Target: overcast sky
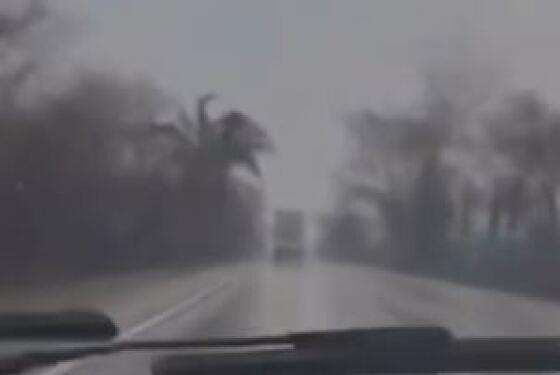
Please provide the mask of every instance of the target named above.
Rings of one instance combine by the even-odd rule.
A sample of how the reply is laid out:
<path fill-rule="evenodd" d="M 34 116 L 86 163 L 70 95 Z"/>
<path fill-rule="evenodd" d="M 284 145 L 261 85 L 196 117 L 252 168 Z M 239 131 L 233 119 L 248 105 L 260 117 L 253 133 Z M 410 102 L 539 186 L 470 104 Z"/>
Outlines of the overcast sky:
<path fill-rule="evenodd" d="M 331 187 L 330 174 L 340 163 L 346 150 L 341 122 L 348 111 L 364 108 L 387 110 L 409 106 L 421 98 L 422 76 L 419 72 L 444 50 L 449 51 L 449 41 L 466 41 L 483 60 L 496 64 L 512 86 L 537 89 L 550 101 L 560 104 L 560 78 L 555 75 L 560 66 L 560 1 L 498 0 L 385 0 L 52 0 L 58 11 L 76 20 L 78 34 L 69 50 L 76 61 L 137 75 L 147 76 L 178 95 L 190 106 L 199 94 L 211 91 L 221 94 L 223 107 L 238 107 L 246 111 L 270 130 L 277 143 L 278 154 L 266 162 L 265 173 L 270 198 L 273 204 L 317 209 L 326 206 L 330 200 Z"/>

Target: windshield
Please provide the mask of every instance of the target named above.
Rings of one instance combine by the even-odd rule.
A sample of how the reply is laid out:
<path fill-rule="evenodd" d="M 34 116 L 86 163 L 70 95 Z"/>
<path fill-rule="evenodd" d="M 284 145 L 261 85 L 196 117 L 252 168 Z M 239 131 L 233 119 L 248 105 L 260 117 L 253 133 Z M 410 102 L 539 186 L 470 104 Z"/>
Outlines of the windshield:
<path fill-rule="evenodd" d="M 459 336 L 560 335 L 560 261 L 558 209 L 560 162 L 560 85 L 557 80 L 560 3 L 548 1 L 419 1 L 249 0 L 221 1 L 81 0 L 3 0 L 0 9 L 0 312 L 101 309 L 115 320 L 124 339 L 160 339 L 258 335 L 333 328 L 436 325 L 446 327 Z M 150 370 L 145 352 L 56 368 L 54 373 L 144 373 Z"/>

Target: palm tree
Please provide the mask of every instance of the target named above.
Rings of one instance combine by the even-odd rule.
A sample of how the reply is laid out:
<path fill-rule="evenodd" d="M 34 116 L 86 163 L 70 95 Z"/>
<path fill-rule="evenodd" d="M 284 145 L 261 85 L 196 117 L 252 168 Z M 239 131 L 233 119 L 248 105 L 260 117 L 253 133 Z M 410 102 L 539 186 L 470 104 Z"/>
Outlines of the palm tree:
<path fill-rule="evenodd" d="M 231 170 L 236 166 L 241 166 L 257 177 L 261 177 L 257 157 L 259 152 L 271 149 L 272 143 L 264 130 L 248 116 L 241 112 L 234 110 L 226 113 L 217 119 L 210 119 L 207 112 L 207 104 L 216 97 L 209 94 L 199 98 L 197 105 L 197 121 L 193 123 L 183 111 L 179 125 L 169 124 L 155 128 L 158 132 L 162 132 L 179 141 L 186 150 L 194 147 L 194 152 L 187 152 L 185 161 L 184 198 L 189 209 L 186 219 L 182 214 L 181 225 L 188 227 L 192 237 L 189 241 L 193 247 L 202 247 L 205 252 L 223 250 L 224 232 L 228 216 L 235 215 L 235 205 L 229 205 L 235 198 L 231 193 L 231 185 L 236 183 L 231 177 Z M 197 131 L 197 139 L 193 140 L 186 136 L 185 127 L 195 127 Z"/>
<path fill-rule="evenodd" d="M 228 112 L 218 119 L 213 121 L 207 115 L 206 107 L 209 101 L 215 98 L 215 95 L 211 94 L 201 97 L 198 102 L 199 142 L 200 151 L 209 155 L 221 168 L 227 170 L 237 164 L 244 166 L 251 172 L 259 177 L 260 172 L 256 157 L 259 152 L 272 149 L 272 144 L 266 132 L 255 121 L 245 114 L 237 110 L 233 110 Z"/>

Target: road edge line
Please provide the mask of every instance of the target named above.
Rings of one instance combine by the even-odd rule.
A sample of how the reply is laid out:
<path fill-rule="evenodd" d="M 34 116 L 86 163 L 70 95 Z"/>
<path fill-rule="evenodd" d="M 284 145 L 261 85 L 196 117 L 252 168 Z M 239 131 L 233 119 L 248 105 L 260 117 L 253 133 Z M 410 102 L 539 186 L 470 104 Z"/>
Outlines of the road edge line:
<path fill-rule="evenodd" d="M 181 312 L 189 309 L 193 307 L 197 304 L 211 297 L 221 290 L 232 284 L 232 279 L 224 280 L 192 296 L 188 297 L 184 300 L 160 312 L 128 329 L 119 335 L 114 341 L 125 340 L 129 339 L 141 333 L 162 323 Z M 87 359 L 79 359 L 70 362 L 60 363 L 49 369 L 39 372 L 40 375 L 63 375 L 82 366 Z"/>

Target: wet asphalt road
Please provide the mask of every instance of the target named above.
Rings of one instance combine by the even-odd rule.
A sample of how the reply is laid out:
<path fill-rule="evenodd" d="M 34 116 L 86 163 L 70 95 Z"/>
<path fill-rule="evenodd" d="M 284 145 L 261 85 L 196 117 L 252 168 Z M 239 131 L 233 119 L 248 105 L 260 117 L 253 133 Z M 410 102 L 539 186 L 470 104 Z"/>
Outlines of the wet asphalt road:
<path fill-rule="evenodd" d="M 410 325 L 444 325 L 458 335 L 560 335 L 560 304 L 528 299 L 497 292 L 456 285 L 445 282 L 401 275 L 369 267 L 316 262 L 305 262 L 299 265 L 275 265 L 269 262 L 259 262 L 239 268 L 237 273 L 223 280 L 216 279 L 216 283 L 182 301 L 152 324 L 132 334 L 130 338 L 188 338 L 218 336 L 243 336 L 282 333 L 305 330 L 358 327 Z M 45 372 L 51 375 L 72 374 L 149 374 L 151 360 L 160 353 L 118 354 L 108 358 L 98 358 L 52 368 Z"/>

